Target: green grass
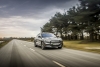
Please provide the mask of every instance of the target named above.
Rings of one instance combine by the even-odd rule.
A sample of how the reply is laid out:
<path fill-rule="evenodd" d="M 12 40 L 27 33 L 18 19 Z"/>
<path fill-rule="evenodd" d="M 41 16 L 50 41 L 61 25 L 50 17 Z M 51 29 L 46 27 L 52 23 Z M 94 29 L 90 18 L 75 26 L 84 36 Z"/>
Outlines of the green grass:
<path fill-rule="evenodd" d="M 100 53 L 100 49 L 88 49 L 86 48 L 90 48 L 99 47 L 100 48 L 100 42 L 94 42 L 82 41 L 63 41 L 64 45 L 64 47 L 72 49 L 80 50 L 87 51 L 91 52 Z"/>
<path fill-rule="evenodd" d="M 9 41 L 5 41 L 1 43 L 0 44 L 0 48 L 1 48 L 6 45 Z"/>

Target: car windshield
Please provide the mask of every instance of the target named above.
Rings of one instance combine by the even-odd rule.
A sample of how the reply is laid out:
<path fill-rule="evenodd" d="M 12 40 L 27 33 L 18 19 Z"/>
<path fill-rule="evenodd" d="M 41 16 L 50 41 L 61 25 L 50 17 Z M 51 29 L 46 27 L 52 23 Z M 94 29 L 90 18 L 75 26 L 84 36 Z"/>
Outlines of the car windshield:
<path fill-rule="evenodd" d="M 54 34 L 50 33 L 43 33 L 42 36 L 42 37 L 46 38 L 44 37 L 56 37 Z"/>

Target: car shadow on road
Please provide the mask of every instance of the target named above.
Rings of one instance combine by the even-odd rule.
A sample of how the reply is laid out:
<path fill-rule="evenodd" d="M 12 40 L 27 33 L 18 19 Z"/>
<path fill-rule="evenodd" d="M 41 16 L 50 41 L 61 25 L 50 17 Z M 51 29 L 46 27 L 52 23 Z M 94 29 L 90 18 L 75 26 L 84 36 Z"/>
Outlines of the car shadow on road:
<path fill-rule="evenodd" d="M 50 48 L 49 46 L 49 48 L 47 47 L 43 50 L 60 50 L 62 49 L 58 49 L 57 47 Z M 40 49 L 42 50 L 40 46 L 36 47 Z"/>

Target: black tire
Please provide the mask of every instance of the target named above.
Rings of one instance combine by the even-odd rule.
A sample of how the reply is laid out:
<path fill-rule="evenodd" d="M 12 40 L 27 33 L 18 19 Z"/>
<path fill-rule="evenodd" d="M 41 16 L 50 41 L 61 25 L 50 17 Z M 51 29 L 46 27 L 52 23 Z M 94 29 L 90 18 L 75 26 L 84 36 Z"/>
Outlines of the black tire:
<path fill-rule="evenodd" d="M 37 47 L 36 42 L 34 42 L 34 46 Z"/>
<path fill-rule="evenodd" d="M 58 49 L 62 49 L 62 47 L 58 47 Z"/>
<path fill-rule="evenodd" d="M 43 50 L 45 49 L 45 45 L 44 42 L 42 42 L 41 47 L 42 51 Z"/>

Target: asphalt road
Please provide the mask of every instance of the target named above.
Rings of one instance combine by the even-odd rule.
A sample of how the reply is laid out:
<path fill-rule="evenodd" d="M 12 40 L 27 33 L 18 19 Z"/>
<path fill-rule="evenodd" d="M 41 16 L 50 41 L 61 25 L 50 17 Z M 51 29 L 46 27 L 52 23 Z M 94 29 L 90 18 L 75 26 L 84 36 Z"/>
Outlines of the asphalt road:
<path fill-rule="evenodd" d="M 43 50 L 39 47 L 34 47 L 34 43 L 25 41 L 17 40 L 13 40 L 11 41 L 6 45 L 2 48 L 0 50 L 0 67 L 100 67 L 100 54 L 91 53 L 82 51 L 75 50 L 63 48 L 61 49 L 56 49 L 56 48 L 54 49 L 48 48 L 45 50 Z"/>

